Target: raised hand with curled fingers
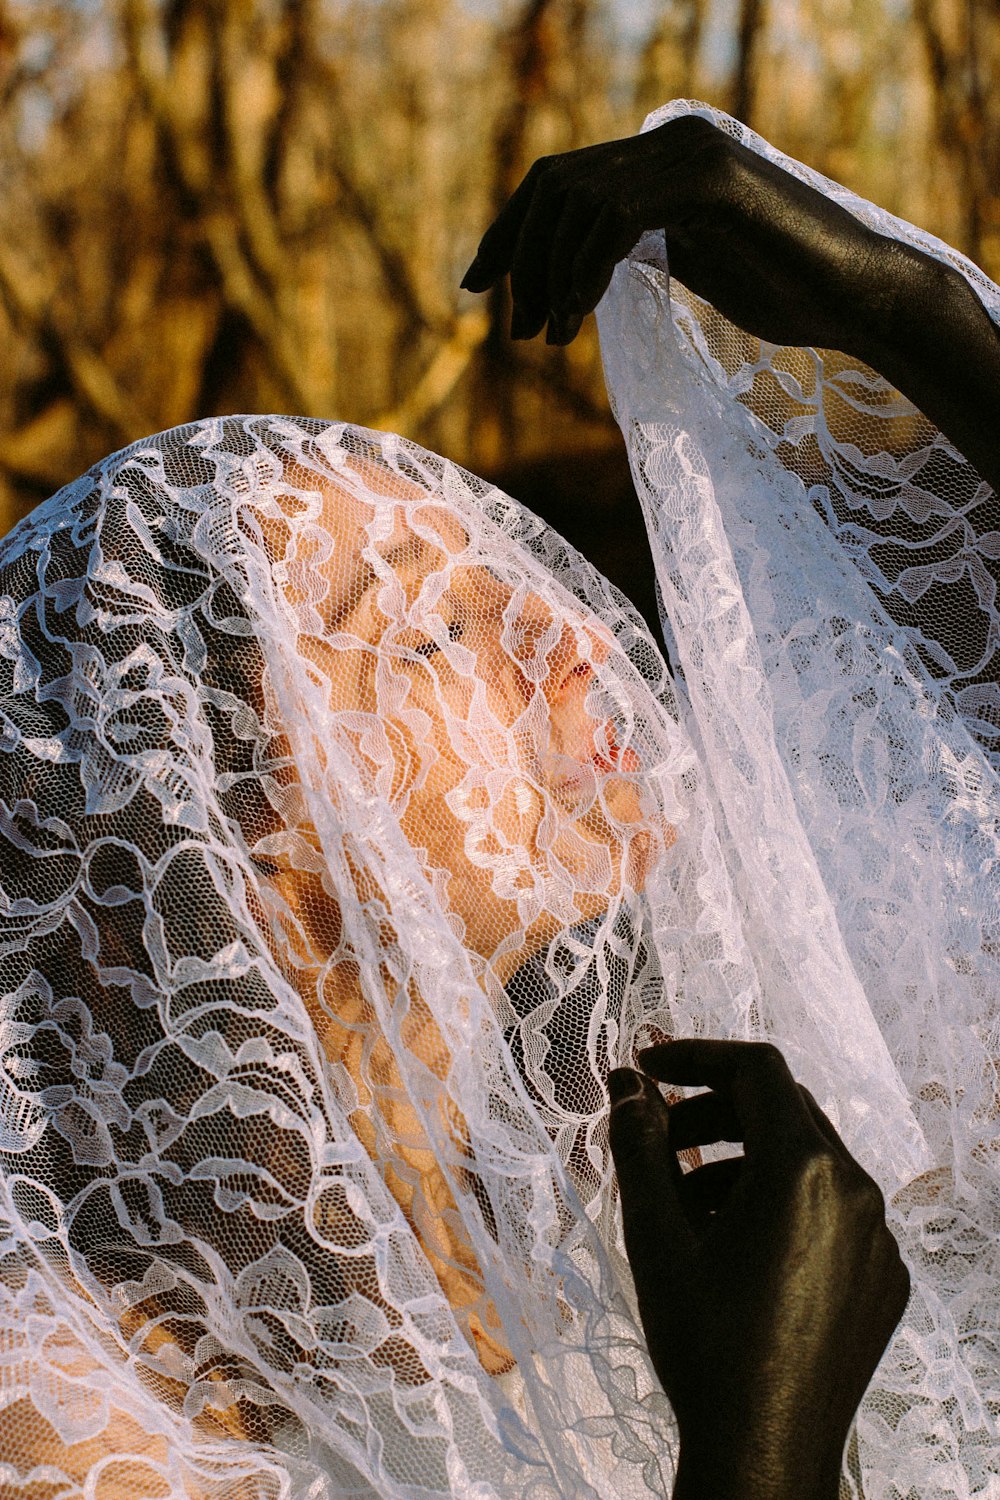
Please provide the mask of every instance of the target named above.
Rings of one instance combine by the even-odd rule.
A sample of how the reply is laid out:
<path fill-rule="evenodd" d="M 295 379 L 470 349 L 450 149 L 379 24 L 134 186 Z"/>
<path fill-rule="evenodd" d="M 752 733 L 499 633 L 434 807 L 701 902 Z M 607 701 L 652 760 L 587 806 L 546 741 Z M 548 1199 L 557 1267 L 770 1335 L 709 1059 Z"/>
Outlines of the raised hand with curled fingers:
<path fill-rule="evenodd" d="M 664 230 L 670 273 L 748 332 L 774 343 L 837 348 L 867 363 L 894 383 L 943 430 L 995 488 L 1000 488 L 1000 337 L 966 280 L 949 265 L 875 232 L 844 208 L 698 115 L 685 114 L 644 133 L 537 160 L 486 233 L 462 283 L 471 292 L 482 292 L 509 273 L 513 304 L 511 336 L 530 339 L 546 327 L 549 343 L 568 344 L 606 291 L 614 268 L 647 230 Z"/>
<path fill-rule="evenodd" d="M 614 268 L 647 229 L 665 229 L 671 272 L 741 326 L 774 342 L 837 344 L 849 323 L 852 298 L 878 285 L 887 300 L 893 287 L 890 269 L 879 265 L 878 237 L 843 209 L 698 116 L 684 116 L 644 134 L 538 160 L 485 235 L 463 285 L 479 292 L 509 271 L 514 308 L 511 334 L 522 339 L 536 335 L 547 322 L 549 342 L 568 343 L 605 292 Z"/>
<path fill-rule="evenodd" d="M 611 1145 L 619 1180 L 626 1246 L 652 1362 L 677 1415 L 681 1444 L 674 1500 L 836 1500 L 844 1444 L 858 1404 L 907 1303 L 910 1279 L 885 1220 L 881 1190 L 853 1159 L 810 1093 L 794 1081 L 779 1051 L 769 1044 L 684 1040 L 649 1049 L 639 1058 L 646 1073 L 622 1068 L 611 1073 Z M 741 1142 L 744 1154 L 682 1172 L 677 1151 L 720 1141 Z M 653 1079 L 680 1085 L 708 1085 L 708 1091 L 667 1106 Z"/>

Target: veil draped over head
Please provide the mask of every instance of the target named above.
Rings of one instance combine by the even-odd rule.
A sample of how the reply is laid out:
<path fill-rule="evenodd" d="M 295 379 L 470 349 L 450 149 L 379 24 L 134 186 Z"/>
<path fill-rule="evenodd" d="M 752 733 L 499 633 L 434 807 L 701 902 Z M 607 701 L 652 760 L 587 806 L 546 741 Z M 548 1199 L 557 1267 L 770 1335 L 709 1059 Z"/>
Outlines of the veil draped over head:
<path fill-rule="evenodd" d="M 987 1496 L 1000 1482 L 997 1051 L 1000 708 L 995 498 L 950 444 L 878 377 L 836 354 L 761 345 L 669 281 L 655 234 L 620 267 L 598 314 L 608 382 L 648 521 L 677 682 L 632 607 L 563 540 L 498 490 L 400 438 L 313 419 L 237 417 L 193 423 L 118 452 L 35 511 L 0 545 L 0 1300 L 0 1493 L 26 1497 L 633 1497 L 670 1493 L 673 1419 L 645 1356 L 617 1222 L 603 1079 L 644 1045 L 681 1033 L 774 1039 L 882 1188 L 915 1285 L 909 1309 L 864 1402 L 844 1484 L 872 1499 Z M 710 116 L 880 229 L 956 262 L 997 319 L 998 291 L 942 246 L 781 157 L 731 120 Z"/>

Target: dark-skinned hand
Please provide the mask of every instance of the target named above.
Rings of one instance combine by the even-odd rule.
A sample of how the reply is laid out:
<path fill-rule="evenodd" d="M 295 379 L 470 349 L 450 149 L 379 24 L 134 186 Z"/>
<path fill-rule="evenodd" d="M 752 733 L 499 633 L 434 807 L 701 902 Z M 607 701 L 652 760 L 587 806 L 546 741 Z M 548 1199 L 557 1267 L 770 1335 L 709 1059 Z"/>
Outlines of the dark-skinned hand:
<path fill-rule="evenodd" d="M 512 336 L 534 337 L 548 321 L 549 342 L 567 343 L 604 293 L 614 268 L 647 229 L 665 229 L 670 272 L 741 326 L 776 343 L 841 345 L 844 302 L 877 279 L 880 239 L 845 210 L 747 148 L 703 118 L 685 115 L 647 133 L 537 160 L 483 239 L 463 286 L 480 292 L 509 271 L 513 304 Z M 887 296 L 893 284 L 887 271 L 884 290 Z"/>
<path fill-rule="evenodd" d="M 511 332 L 515 338 L 532 338 L 546 326 L 549 342 L 567 344 L 605 292 L 615 267 L 648 229 L 664 230 L 670 273 L 748 332 L 775 343 L 836 348 L 868 363 L 904 391 L 956 444 L 996 489 L 1000 483 L 1000 336 L 974 293 L 955 269 L 868 228 L 846 210 L 699 116 L 686 115 L 636 136 L 538 160 L 487 231 L 462 285 L 480 293 L 509 273 L 513 306 Z"/>
<path fill-rule="evenodd" d="M 910 1280 L 885 1221 L 883 1198 L 876 1184 L 856 1163 L 809 1093 L 794 1081 L 779 1051 L 768 1044 L 683 1040 L 646 1050 L 639 1061 L 654 1078 L 677 1085 L 707 1085 L 710 1090 L 668 1106 L 651 1078 L 627 1068 L 611 1073 L 611 1144 L 620 1186 L 626 1246 L 652 1362 L 677 1417 L 681 1441 L 675 1500 L 709 1496 L 716 1500 L 836 1500 L 843 1448 L 858 1405 L 907 1302 Z M 741 1142 L 744 1155 L 682 1172 L 676 1152 L 719 1141 Z"/>

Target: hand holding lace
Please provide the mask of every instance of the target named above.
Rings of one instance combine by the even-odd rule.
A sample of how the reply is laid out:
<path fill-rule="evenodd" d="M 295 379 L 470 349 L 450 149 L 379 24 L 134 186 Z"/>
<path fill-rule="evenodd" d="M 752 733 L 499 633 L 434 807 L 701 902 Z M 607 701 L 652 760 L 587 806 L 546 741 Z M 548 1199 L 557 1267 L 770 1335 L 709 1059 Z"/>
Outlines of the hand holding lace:
<path fill-rule="evenodd" d="M 480 292 L 509 271 L 514 305 L 512 335 L 521 338 L 534 337 L 548 321 L 548 342 L 569 343 L 605 291 L 614 268 L 647 229 L 665 229 L 671 273 L 747 330 L 776 343 L 838 345 L 850 320 L 844 318 L 860 289 L 870 294 L 879 279 L 887 295 L 891 285 L 879 266 L 878 237 L 846 211 L 698 116 L 685 116 L 640 135 L 537 160 L 485 236 L 463 286 Z"/>
<path fill-rule="evenodd" d="M 647 230 L 663 229 L 671 275 L 748 332 L 773 344 L 840 349 L 884 374 L 941 428 L 996 490 L 1000 485 L 1000 456 L 995 435 L 1000 429 L 1000 337 L 966 280 L 950 266 L 867 226 L 847 209 L 700 116 L 689 113 L 635 136 L 537 160 L 485 235 L 462 286 L 480 293 L 509 272 L 513 302 L 512 337 L 531 338 L 547 326 L 548 343 L 568 344 L 603 296 L 614 269 Z"/>
<path fill-rule="evenodd" d="M 674 1495 L 812 1500 L 836 1496 L 843 1448 L 855 1410 L 907 1302 L 909 1278 L 885 1221 L 882 1194 L 849 1153 L 810 1095 L 794 1082 L 778 1049 L 766 1044 L 679 1040 L 642 1053 L 642 1064 L 658 1079 L 677 1084 L 709 1084 L 711 1090 L 668 1107 L 651 1080 L 627 1068 L 612 1074 L 611 1142 L 621 1189 L 626 1244 L 651 1357 L 678 1418 L 682 1450 Z M 676 1151 L 721 1140 L 742 1142 L 745 1154 L 681 1173 Z"/>

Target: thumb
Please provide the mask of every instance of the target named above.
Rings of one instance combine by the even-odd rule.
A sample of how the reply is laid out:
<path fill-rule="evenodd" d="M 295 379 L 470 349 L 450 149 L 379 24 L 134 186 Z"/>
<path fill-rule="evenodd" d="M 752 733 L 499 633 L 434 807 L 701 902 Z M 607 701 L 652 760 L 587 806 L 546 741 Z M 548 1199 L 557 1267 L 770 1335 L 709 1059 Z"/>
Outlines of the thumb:
<path fill-rule="evenodd" d="M 695 1238 L 682 1206 L 678 1188 L 681 1170 L 671 1143 L 669 1110 L 653 1080 L 632 1069 L 622 1068 L 609 1073 L 608 1086 L 611 1098 L 610 1145 L 619 1182 L 626 1249 L 641 1304 L 661 1294 L 664 1275 L 670 1275 L 673 1264 L 691 1248 Z"/>

